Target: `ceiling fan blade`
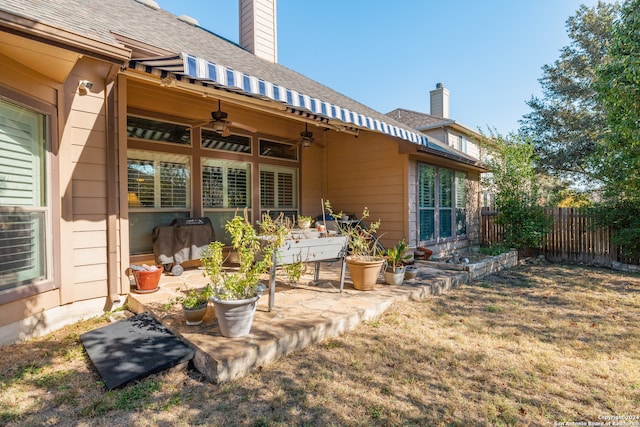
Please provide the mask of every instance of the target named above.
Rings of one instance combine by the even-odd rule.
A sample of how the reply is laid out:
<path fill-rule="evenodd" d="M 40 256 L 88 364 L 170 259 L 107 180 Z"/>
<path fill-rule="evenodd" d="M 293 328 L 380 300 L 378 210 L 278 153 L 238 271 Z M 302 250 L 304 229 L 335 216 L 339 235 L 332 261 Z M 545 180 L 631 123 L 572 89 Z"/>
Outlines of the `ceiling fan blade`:
<path fill-rule="evenodd" d="M 228 121 L 225 123 L 229 126 L 245 130 L 252 133 L 256 133 L 257 132 L 257 128 L 247 125 L 240 123 Z"/>

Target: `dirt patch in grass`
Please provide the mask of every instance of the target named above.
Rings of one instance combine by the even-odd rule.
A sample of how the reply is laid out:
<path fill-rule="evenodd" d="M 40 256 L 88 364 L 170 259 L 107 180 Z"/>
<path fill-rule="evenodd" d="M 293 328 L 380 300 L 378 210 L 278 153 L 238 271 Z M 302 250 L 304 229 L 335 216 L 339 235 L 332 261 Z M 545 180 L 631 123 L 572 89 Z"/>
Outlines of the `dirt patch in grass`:
<path fill-rule="evenodd" d="M 640 416 L 640 276 L 599 269 L 554 265 L 526 265 L 490 276 L 444 295 L 417 302 L 399 302 L 378 319 L 361 325 L 357 330 L 297 352 L 233 382 L 217 385 L 205 382 L 196 371 L 173 371 L 152 376 L 123 389 L 107 392 L 80 345 L 79 334 L 107 323 L 103 318 L 79 323 L 43 338 L 3 348 L 0 353 L 0 424 L 7 425 L 223 425 L 227 426 L 356 425 L 551 425 L 555 422 L 598 422 L 600 416 Z"/>

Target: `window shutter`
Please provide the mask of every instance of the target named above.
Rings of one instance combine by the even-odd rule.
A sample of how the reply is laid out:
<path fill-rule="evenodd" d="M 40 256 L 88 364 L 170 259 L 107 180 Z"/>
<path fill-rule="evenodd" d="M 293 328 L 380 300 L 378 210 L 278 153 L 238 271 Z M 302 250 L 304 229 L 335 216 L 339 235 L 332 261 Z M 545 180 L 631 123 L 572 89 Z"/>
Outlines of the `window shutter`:
<path fill-rule="evenodd" d="M 224 207 L 224 198 L 223 175 L 223 168 L 219 166 L 203 166 L 202 174 L 203 196 L 203 203 L 205 208 L 220 208 Z"/>
<path fill-rule="evenodd" d="M 189 173 L 185 164 L 161 161 L 159 169 L 160 173 L 160 206 L 164 208 L 167 207 L 173 207 L 182 208 L 187 207 L 187 186 L 189 178 Z"/>
<path fill-rule="evenodd" d="M 154 207 L 154 180 L 155 174 L 153 161 L 130 159 L 128 161 L 128 189 L 129 199 L 128 203 L 130 207 Z"/>
<path fill-rule="evenodd" d="M 265 170 L 260 170 L 260 204 L 262 208 L 270 208 L 275 207 L 275 173 L 271 171 Z"/>
<path fill-rule="evenodd" d="M 419 168 L 419 207 L 435 207 L 435 172 L 434 167 L 421 164 Z"/>
<path fill-rule="evenodd" d="M 246 169 L 236 168 L 229 168 L 227 176 L 228 207 L 235 207 L 240 208 L 249 206 L 248 199 L 248 172 Z"/>
<path fill-rule="evenodd" d="M 39 183 L 41 174 L 42 163 L 42 153 L 36 151 L 39 147 L 37 143 L 39 139 L 37 123 L 33 123 L 33 117 L 22 117 L 21 115 L 7 114 L 7 116 L 0 116 L 0 171 L 0 205 L 17 206 L 39 206 L 43 205 L 40 194 L 40 185 L 34 185 L 34 182 Z"/>
<path fill-rule="evenodd" d="M 294 197 L 295 197 L 294 192 L 294 177 L 292 173 L 279 172 L 278 175 L 278 208 L 295 208 Z"/>
<path fill-rule="evenodd" d="M 44 115 L 0 101 L 0 287 L 0 291 L 46 276 L 45 256 L 46 216 L 47 216 L 45 194 L 46 185 L 44 139 L 43 129 Z"/>

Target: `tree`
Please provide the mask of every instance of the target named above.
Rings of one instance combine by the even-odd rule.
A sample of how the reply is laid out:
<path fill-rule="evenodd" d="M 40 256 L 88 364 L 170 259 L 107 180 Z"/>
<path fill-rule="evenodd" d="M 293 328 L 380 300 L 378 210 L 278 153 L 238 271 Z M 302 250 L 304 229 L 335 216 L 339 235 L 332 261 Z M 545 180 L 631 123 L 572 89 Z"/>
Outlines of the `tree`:
<path fill-rule="evenodd" d="M 484 182 L 484 186 L 495 195 L 495 203 L 498 213 L 496 223 L 503 226 L 504 232 L 503 244 L 519 249 L 532 248 L 540 248 L 551 225 L 550 220 L 545 214 L 539 199 L 537 176 L 534 167 L 534 156 L 533 145 L 531 141 L 519 134 L 509 134 L 506 139 L 493 130 L 489 136 L 482 136 L 480 143 L 487 148 L 488 158 L 486 163 L 491 172 Z"/>
<path fill-rule="evenodd" d="M 542 87 L 543 98 L 534 97 L 526 103 L 533 111 L 522 118 L 520 132 L 532 140 L 538 160 L 536 165 L 538 169 L 565 179 L 570 179 L 576 182 L 588 182 L 596 176 L 589 162 L 590 156 L 596 150 L 596 142 L 605 126 L 605 116 L 601 105 L 596 96 L 592 85 L 595 79 L 595 70 L 604 62 L 607 55 L 614 20 L 619 10 L 619 5 L 600 2 L 594 7 L 580 6 L 575 15 L 569 18 L 566 24 L 571 43 L 561 50 L 560 58 L 551 65 L 543 66 L 543 77 L 539 80 Z"/>
<path fill-rule="evenodd" d="M 614 25 L 608 60 L 598 70 L 594 88 L 606 114 L 607 130 L 599 141 L 592 163 L 600 180 L 604 183 L 603 189 L 604 201 L 598 208 L 601 224 L 610 226 L 612 231 L 612 239 L 621 249 L 623 255 L 640 259 L 640 0 L 627 0 L 622 7 L 619 20 Z"/>

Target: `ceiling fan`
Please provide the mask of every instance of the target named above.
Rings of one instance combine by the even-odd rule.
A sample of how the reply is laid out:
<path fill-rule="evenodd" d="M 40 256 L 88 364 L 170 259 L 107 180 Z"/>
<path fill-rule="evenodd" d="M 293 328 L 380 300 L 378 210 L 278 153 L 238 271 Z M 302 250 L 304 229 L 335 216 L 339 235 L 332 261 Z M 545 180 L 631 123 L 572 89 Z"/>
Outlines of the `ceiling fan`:
<path fill-rule="evenodd" d="M 294 149 L 301 145 L 304 148 L 309 148 L 314 143 L 321 148 L 325 148 L 324 144 L 317 141 L 313 138 L 313 132 L 308 130 L 308 125 L 309 124 L 305 123 L 305 130 L 300 133 L 300 138 L 297 139 L 296 143 L 290 149 Z"/>
<path fill-rule="evenodd" d="M 228 113 L 221 110 L 221 103 L 218 99 L 218 110 L 211 112 L 211 120 L 195 124 L 191 127 L 204 126 L 208 126 L 212 127 L 214 131 L 224 137 L 226 137 L 231 135 L 230 127 L 242 129 L 253 133 L 257 132 L 257 129 L 251 126 L 235 122 L 228 120 Z"/>

